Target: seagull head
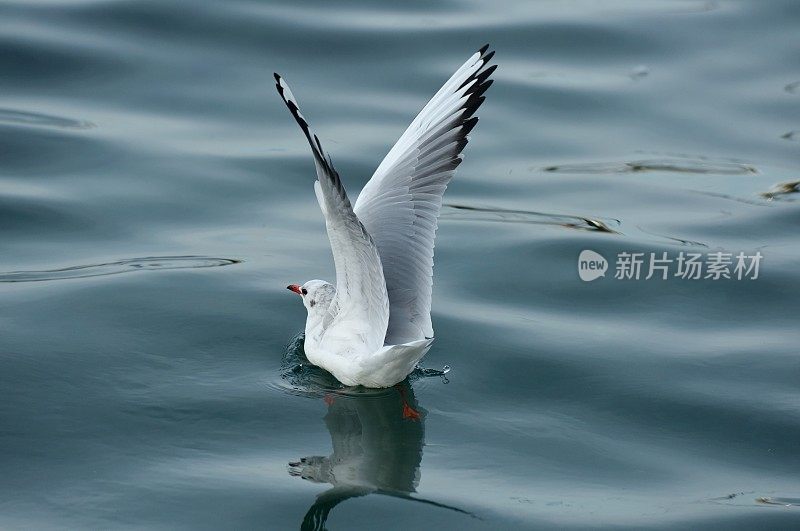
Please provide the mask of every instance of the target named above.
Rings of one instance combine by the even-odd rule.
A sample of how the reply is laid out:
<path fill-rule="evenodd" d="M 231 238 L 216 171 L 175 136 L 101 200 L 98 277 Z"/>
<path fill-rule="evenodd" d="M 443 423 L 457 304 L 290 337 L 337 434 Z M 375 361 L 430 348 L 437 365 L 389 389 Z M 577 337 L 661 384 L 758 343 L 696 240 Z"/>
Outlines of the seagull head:
<path fill-rule="evenodd" d="M 327 310 L 335 294 L 336 290 L 332 284 L 321 280 L 311 280 L 301 285 L 295 284 L 291 284 L 286 288 L 300 296 L 304 305 L 309 313 Z"/>

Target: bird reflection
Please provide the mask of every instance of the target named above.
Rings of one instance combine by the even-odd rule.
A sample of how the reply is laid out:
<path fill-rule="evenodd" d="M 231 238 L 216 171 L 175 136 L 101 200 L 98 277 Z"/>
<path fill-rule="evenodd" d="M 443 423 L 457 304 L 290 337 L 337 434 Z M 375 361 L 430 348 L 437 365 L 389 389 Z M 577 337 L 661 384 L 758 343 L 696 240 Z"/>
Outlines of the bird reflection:
<path fill-rule="evenodd" d="M 428 500 L 412 497 L 419 482 L 424 439 L 425 410 L 420 409 L 409 382 L 405 381 L 392 388 L 381 390 L 349 390 L 348 394 L 329 394 L 324 398 L 329 408 L 324 420 L 331 437 L 333 452 L 329 457 L 311 456 L 289 463 L 289 473 L 312 482 L 331 484 L 331 488 L 319 494 L 303 520 L 301 530 L 323 530 L 330 511 L 337 505 L 350 498 L 368 495 L 374 493 L 403 498 L 469 514 L 463 510 Z"/>

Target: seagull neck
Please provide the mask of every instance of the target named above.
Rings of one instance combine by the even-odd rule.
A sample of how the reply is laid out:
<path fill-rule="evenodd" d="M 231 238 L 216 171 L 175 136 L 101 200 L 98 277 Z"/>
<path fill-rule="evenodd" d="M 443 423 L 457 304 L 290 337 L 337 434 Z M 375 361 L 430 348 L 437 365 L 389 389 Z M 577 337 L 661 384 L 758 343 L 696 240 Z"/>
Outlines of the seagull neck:
<path fill-rule="evenodd" d="M 309 309 L 305 329 L 306 344 L 310 343 L 315 344 L 319 342 L 324 331 L 323 325 L 325 313 L 325 311 L 313 309 Z"/>
<path fill-rule="evenodd" d="M 322 328 L 323 320 L 323 316 L 322 312 L 309 312 L 307 318 L 305 329 L 307 335 L 317 330 Z"/>

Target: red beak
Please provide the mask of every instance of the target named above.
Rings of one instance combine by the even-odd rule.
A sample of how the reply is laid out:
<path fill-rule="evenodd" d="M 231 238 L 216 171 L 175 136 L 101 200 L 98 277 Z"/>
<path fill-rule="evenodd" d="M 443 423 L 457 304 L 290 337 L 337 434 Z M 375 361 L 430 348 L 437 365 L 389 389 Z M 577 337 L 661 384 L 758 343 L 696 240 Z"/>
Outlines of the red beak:
<path fill-rule="evenodd" d="M 302 295 L 301 289 L 300 285 L 294 284 L 290 284 L 292 285 L 287 286 L 287 290 L 288 289 L 300 295 Z"/>

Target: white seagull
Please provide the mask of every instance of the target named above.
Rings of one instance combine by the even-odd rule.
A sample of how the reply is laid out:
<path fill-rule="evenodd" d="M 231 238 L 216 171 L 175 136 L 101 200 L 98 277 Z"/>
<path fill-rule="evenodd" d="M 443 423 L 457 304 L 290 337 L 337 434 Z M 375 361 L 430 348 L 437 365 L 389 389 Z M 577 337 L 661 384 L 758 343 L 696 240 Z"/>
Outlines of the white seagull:
<path fill-rule="evenodd" d="M 485 98 L 483 94 L 493 82 L 489 78 L 496 66 L 487 66 L 493 54 L 486 45 L 468 59 L 423 108 L 381 163 L 352 206 L 338 174 L 300 110 L 296 99 L 283 78 L 275 73 L 276 87 L 310 144 L 316 167 L 315 193 L 324 216 L 336 270 L 336 286 L 322 280 L 311 280 L 302 285 L 292 284 L 287 287 L 301 296 L 308 313 L 305 329 L 304 350 L 309 361 L 333 374 L 344 385 L 383 388 L 397 384 L 413 371 L 433 343 L 433 329 L 430 315 L 433 272 L 434 239 L 444 191 L 462 160 L 469 133 L 479 120 L 474 114 Z"/>

